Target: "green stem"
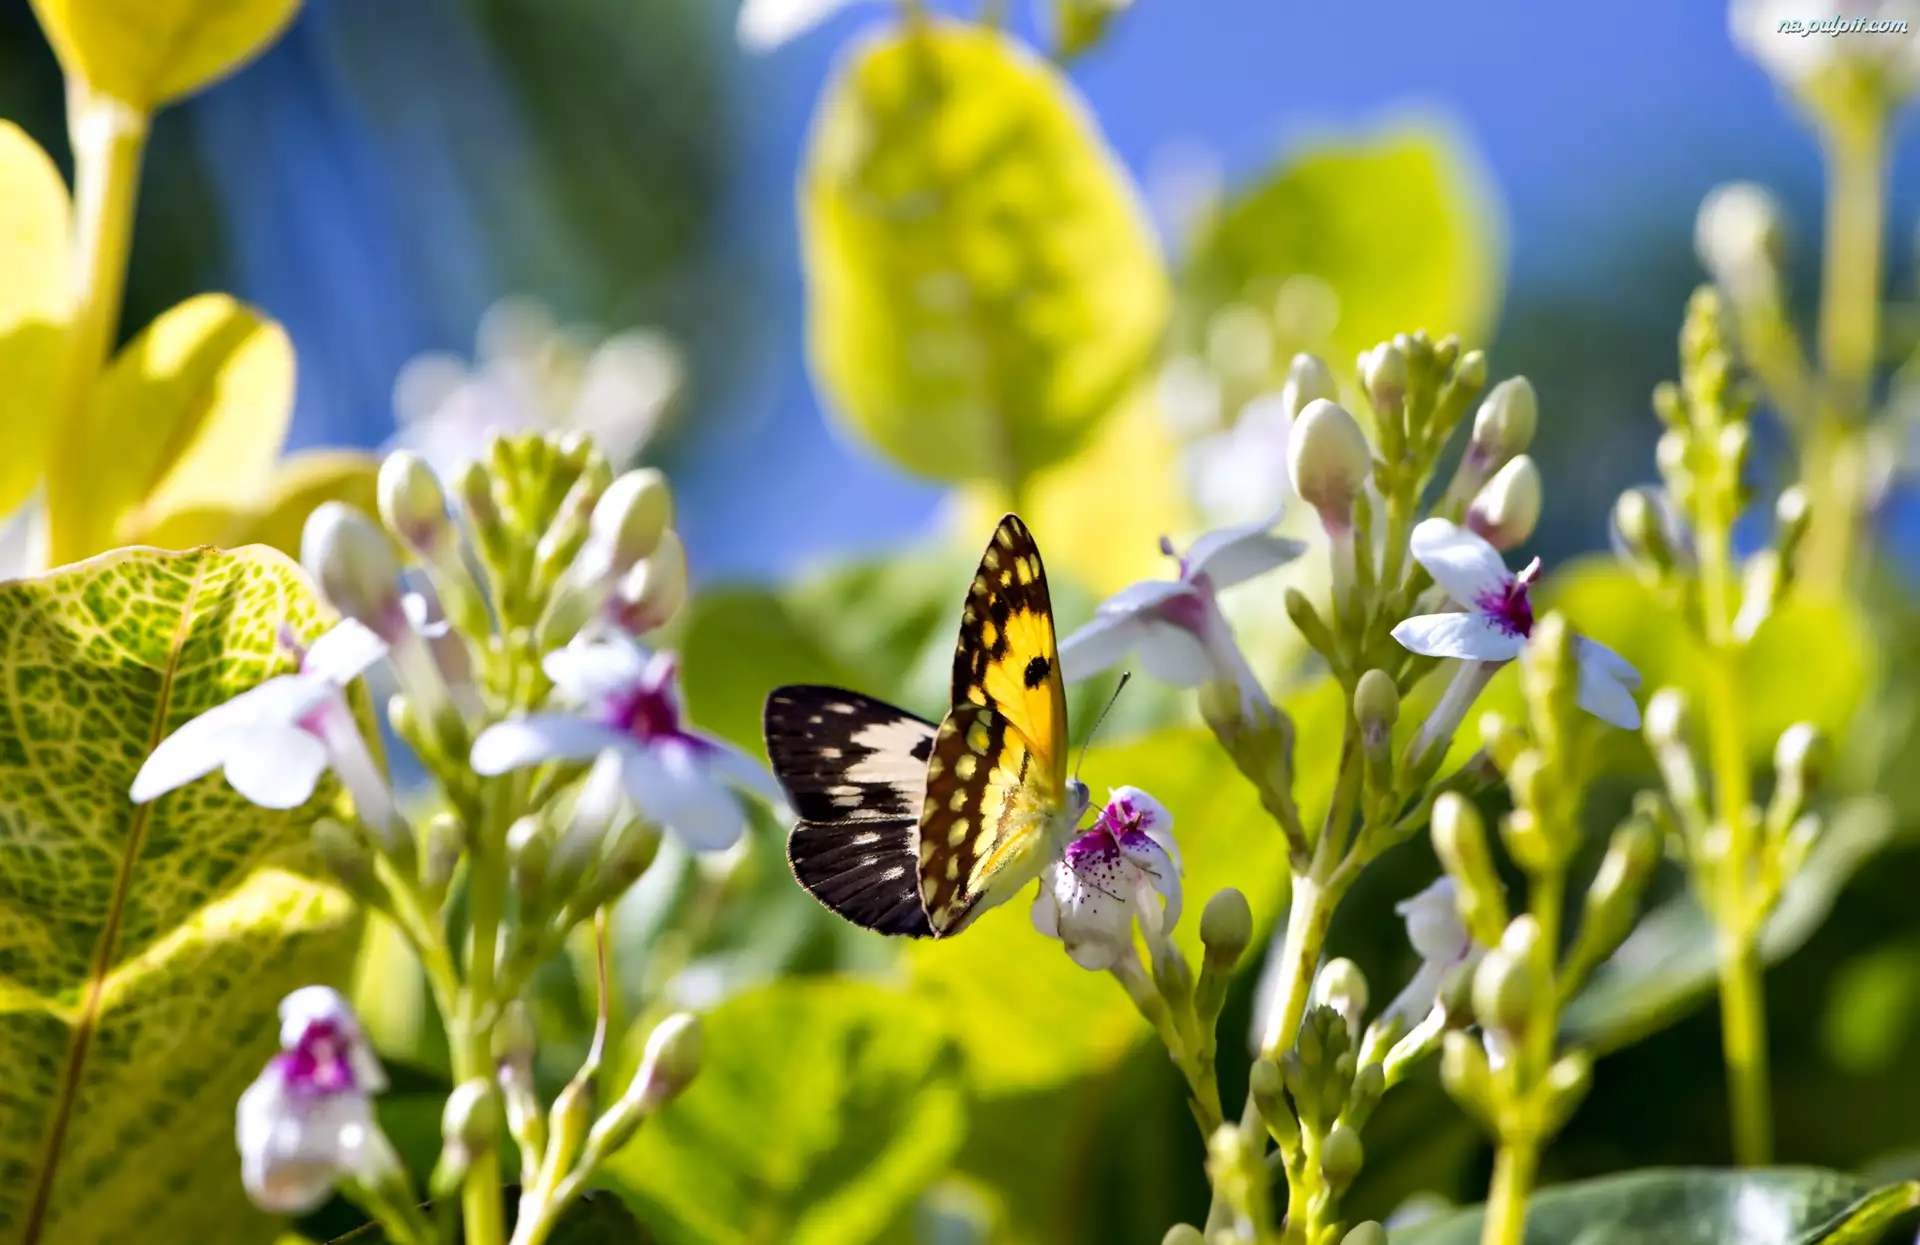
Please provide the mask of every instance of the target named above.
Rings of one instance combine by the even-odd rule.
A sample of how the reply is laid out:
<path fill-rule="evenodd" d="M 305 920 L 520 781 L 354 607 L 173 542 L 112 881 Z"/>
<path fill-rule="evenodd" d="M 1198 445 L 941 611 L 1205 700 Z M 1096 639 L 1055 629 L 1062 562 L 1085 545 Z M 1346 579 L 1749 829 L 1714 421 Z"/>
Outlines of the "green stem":
<path fill-rule="evenodd" d="M 1824 264 L 1819 322 L 1820 361 L 1825 383 L 1825 402 L 1807 445 L 1803 473 L 1810 495 L 1810 526 L 1803 548 L 1801 579 L 1831 594 L 1845 588 L 1867 481 L 1862 431 L 1868 420 L 1879 340 L 1880 295 L 1885 206 L 1886 128 L 1883 110 L 1865 105 L 1829 120 L 1822 133 L 1829 163 Z"/>
<path fill-rule="evenodd" d="M 1538 1145 L 1530 1140 L 1502 1142 L 1497 1152 L 1480 1245 L 1521 1245 L 1524 1241 L 1528 1199 L 1536 1176 L 1538 1161 Z"/>
<path fill-rule="evenodd" d="M 119 326 L 148 115 L 111 98 L 93 93 L 76 78 L 69 85 L 69 125 L 75 180 L 71 316 L 61 393 L 62 425 L 58 436 L 56 469 L 49 475 L 50 561 L 56 565 L 97 552 L 86 531 L 75 531 L 65 520 L 76 516 L 75 502 L 63 496 L 66 482 L 82 478 L 89 465 L 84 460 L 94 442 L 85 423 L 91 393 L 112 349 Z"/>
<path fill-rule="evenodd" d="M 471 916 L 468 983 L 453 1061 L 456 1085 L 475 1078 L 494 1079 L 492 1031 L 499 1013 L 494 991 L 496 949 L 507 884 L 501 850 L 504 835 L 493 835 L 488 843 L 474 845 L 470 892 Z M 462 1185 L 464 1245 L 501 1245 L 505 1239 L 501 1174 L 497 1147 L 486 1147 L 474 1160 Z"/>
<path fill-rule="evenodd" d="M 1720 997 L 1735 1161 L 1742 1166 L 1763 1166 L 1771 1161 L 1772 1139 L 1767 1036 L 1765 1027 L 1761 961 L 1754 939 L 1737 940 L 1723 937 L 1719 957 Z"/>

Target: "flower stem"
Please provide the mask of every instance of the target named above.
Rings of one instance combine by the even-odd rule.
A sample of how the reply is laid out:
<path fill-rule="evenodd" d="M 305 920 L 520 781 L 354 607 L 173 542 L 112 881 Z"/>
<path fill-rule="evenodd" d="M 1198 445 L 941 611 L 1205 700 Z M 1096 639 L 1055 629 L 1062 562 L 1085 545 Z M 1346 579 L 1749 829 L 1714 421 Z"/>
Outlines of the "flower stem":
<path fill-rule="evenodd" d="M 1805 450 L 1803 473 L 1810 495 L 1809 528 L 1803 548 L 1801 580 L 1829 594 L 1845 589 L 1866 491 L 1866 450 L 1863 433 L 1871 407 L 1874 373 L 1878 354 L 1883 235 L 1885 222 L 1886 119 L 1883 109 L 1867 104 L 1830 117 L 1821 132 L 1829 164 L 1823 277 L 1819 321 L 1820 362 L 1825 381 L 1825 401 Z"/>
<path fill-rule="evenodd" d="M 1481 1245 L 1523 1245 L 1528 1201 L 1537 1171 L 1539 1153 L 1537 1144 L 1530 1140 L 1503 1141 L 1498 1148 L 1483 1226 Z"/>
<path fill-rule="evenodd" d="M 489 836 L 491 841 L 474 847 L 470 890 L 471 916 L 468 979 L 453 1067 L 456 1084 L 475 1078 L 494 1079 L 492 1032 L 500 1010 L 494 995 L 496 947 L 507 885 L 502 850 L 505 833 Z M 486 1147 L 475 1157 L 462 1185 L 463 1239 L 466 1245 L 501 1245 L 505 1239 L 501 1174 L 497 1147 Z M 508 792 L 498 791 L 495 798 L 504 799 Z"/>
<path fill-rule="evenodd" d="M 1762 1166 L 1771 1161 L 1772 1137 L 1767 1036 L 1765 1027 L 1760 958 L 1754 938 L 1739 940 L 1723 936 L 1720 947 L 1719 972 L 1724 1051 L 1727 1072 L 1735 1162 L 1743 1166 Z"/>
<path fill-rule="evenodd" d="M 58 439 L 56 469 L 48 476 L 49 560 L 56 565 L 96 552 L 86 531 L 74 531 L 60 520 L 74 514 L 74 503 L 61 495 L 68 483 L 81 477 L 89 444 L 85 421 L 93 388 L 113 347 L 119 326 L 142 159 L 148 128 L 148 115 L 107 96 L 94 94 L 77 78 L 70 81 L 68 107 L 75 182 L 71 317 L 60 399 L 63 417 Z"/>

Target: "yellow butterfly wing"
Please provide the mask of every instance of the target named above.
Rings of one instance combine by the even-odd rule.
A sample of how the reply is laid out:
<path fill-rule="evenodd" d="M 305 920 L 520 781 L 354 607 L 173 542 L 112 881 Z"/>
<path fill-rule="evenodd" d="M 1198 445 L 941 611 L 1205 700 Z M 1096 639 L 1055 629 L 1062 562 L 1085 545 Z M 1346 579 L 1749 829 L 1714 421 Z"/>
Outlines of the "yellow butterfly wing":
<path fill-rule="evenodd" d="M 936 735 L 927 769 L 927 793 L 919 825 L 919 878 L 925 910 L 936 937 L 957 932 L 981 911 L 1010 897 L 1035 876 L 1044 862 L 1055 827 L 1079 815 L 1067 797 L 1066 708 L 1049 593 L 1040 553 L 1024 523 L 1012 513 L 1002 519 L 980 562 L 965 603 L 952 672 L 952 709 Z"/>

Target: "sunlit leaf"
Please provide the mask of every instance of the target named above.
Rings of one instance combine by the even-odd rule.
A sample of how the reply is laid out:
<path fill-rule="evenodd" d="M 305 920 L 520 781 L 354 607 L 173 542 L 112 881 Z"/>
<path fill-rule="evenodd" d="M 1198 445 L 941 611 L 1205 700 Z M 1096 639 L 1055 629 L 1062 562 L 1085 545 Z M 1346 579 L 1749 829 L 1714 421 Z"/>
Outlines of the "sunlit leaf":
<path fill-rule="evenodd" d="M 1502 266 L 1498 219 L 1483 179 L 1463 142 L 1443 129 L 1425 123 L 1394 126 L 1366 136 L 1330 136 L 1292 151 L 1263 178 L 1231 194 L 1195 237 L 1182 281 L 1182 314 L 1187 334 L 1202 341 L 1214 313 L 1229 306 L 1246 306 L 1272 316 L 1283 347 L 1321 351 L 1335 368 L 1348 369 L 1358 352 L 1397 333 L 1423 327 L 1435 336 L 1454 332 L 1470 343 L 1484 337 L 1498 302 Z M 1287 358 L 1275 357 L 1274 366 L 1283 373 Z"/>
<path fill-rule="evenodd" d="M 327 793 L 298 810 L 277 812 L 251 806 L 215 775 L 143 807 L 127 800 L 131 780 L 153 745 L 187 720 L 288 667 L 276 636 L 283 622 L 307 637 L 318 631 L 317 604 L 297 566 L 270 550 L 172 554 L 127 549 L 0 591 L 0 894 L 0 1064 L 11 1070 L 0 1118 L 0 1239 L 33 1241 L 228 1240 L 267 1236 L 267 1221 L 249 1210 L 233 1170 L 233 1103 L 276 1045 L 277 1000 L 299 985 L 342 978 L 351 959 L 352 909 L 343 895 L 306 877 L 308 829 Z"/>
<path fill-rule="evenodd" d="M 273 469 L 262 500 L 252 504 L 191 504 L 153 517 L 138 533 L 139 542 L 165 548 L 187 548 L 203 544 L 231 547 L 246 544 L 265 544 L 297 558 L 306 518 L 322 501 L 343 501 L 369 514 L 377 513 L 377 478 L 381 459 L 376 455 L 360 450 L 322 449 L 299 452 L 279 462 Z"/>
<path fill-rule="evenodd" d="M 69 206 L 66 187 L 52 161 L 22 129 L 0 120 L 0 378 L 0 427 L 5 429 L 5 453 L 0 455 L 0 516 L 11 512 L 30 492 L 45 471 L 59 421 L 58 395 L 69 301 Z"/>
<path fill-rule="evenodd" d="M 862 46 L 844 62 L 821 102 L 801 179 L 799 200 L 814 374 L 836 414 L 866 441 L 908 471 L 942 480 L 1017 484 L 1072 452 L 1133 387 L 1160 338 L 1169 300 L 1161 259 L 1136 193 L 1070 86 L 1053 68 L 994 29 L 922 20 Z"/>
<path fill-rule="evenodd" d="M 33 0 L 33 7 L 64 68 L 89 83 L 94 90 L 140 109 L 149 109 L 195 91 L 234 70 L 273 42 L 297 14 L 301 0 Z"/>
<path fill-rule="evenodd" d="M 94 389 L 83 427 L 67 439 L 48 486 L 53 561 L 58 564 L 141 538 L 155 522 L 186 511 L 251 506 L 262 503 L 291 413 L 295 365 L 290 344 L 281 327 L 225 295 L 202 295 L 164 313 L 118 354 Z"/>
<path fill-rule="evenodd" d="M 1920 1184 L 1903 1184 L 1877 1190 L 1854 1176 L 1813 1169 L 1788 1168 L 1745 1171 L 1674 1169 L 1630 1173 L 1548 1188 L 1531 1199 L 1524 1245 L 1773 1245 L 1869 1245 L 1898 1215 L 1920 1204 Z M 1476 1245 L 1481 1240 L 1482 1212 L 1477 1208 L 1392 1232 L 1393 1245 Z"/>
<path fill-rule="evenodd" d="M 958 1066 L 938 1016 L 897 993 L 857 982 L 818 980 L 777 984 L 733 999 L 706 1016 L 702 1069 L 690 1089 L 647 1123 L 605 1171 L 605 1181 L 624 1195 L 662 1245 L 864 1245 L 877 1240 L 948 1163 L 964 1131 L 963 1097 Z"/>

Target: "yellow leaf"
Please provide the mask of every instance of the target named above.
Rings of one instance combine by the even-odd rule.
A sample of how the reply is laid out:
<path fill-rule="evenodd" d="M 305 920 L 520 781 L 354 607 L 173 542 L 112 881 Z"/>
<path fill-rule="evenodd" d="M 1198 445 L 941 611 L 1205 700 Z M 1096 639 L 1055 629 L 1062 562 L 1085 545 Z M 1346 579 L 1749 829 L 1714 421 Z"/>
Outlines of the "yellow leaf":
<path fill-rule="evenodd" d="M 801 178 L 800 209 L 811 357 L 818 382 L 840 420 L 905 470 L 940 480 L 1019 483 L 1074 451 L 1131 390 L 1161 338 L 1170 299 L 1161 257 L 1137 194 L 1072 88 L 1052 67 L 997 31 L 940 22 L 918 22 L 860 48 L 843 66 L 820 104 Z"/>
<path fill-rule="evenodd" d="M 266 502 L 266 490 L 291 412 L 295 370 L 291 346 L 281 327 L 225 295 L 203 295 L 165 312 L 114 359 L 94 389 L 83 423 L 50 477 L 48 493 L 52 561 L 58 565 L 125 543 L 167 516 L 193 510 L 254 507 Z"/>
<path fill-rule="evenodd" d="M 298 558 L 302 532 L 308 514 L 323 501 L 341 500 L 370 514 L 375 511 L 380 457 L 362 450 L 318 449 L 291 455 L 275 467 L 262 502 L 252 505 L 193 505 L 154 515 L 143 527 L 126 535 L 129 542 L 174 549 L 210 545 L 230 548 L 250 544 L 264 544 Z"/>
<path fill-rule="evenodd" d="M 33 0 L 33 7 L 66 72 L 87 82 L 95 91 L 146 111 L 198 90 L 238 68 L 275 40 L 297 13 L 301 0 Z"/>
<path fill-rule="evenodd" d="M 58 421 L 58 394 L 69 304 L 70 211 L 66 187 L 50 158 L 17 126 L 0 120 L 0 378 L 0 428 L 5 429 L 5 453 L 0 455 L 0 516 L 9 513 L 26 498 L 45 471 Z"/>
<path fill-rule="evenodd" d="M 1044 535 L 1047 564 L 1054 577 L 1069 575 L 1100 596 L 1107 596 L 1138 580 L 1168 577 L 1178 569 L 1157 548 L 1162 535 L 1184 540 L 1196 526 L 1176 474 L 1178 453 L 1150 398 L 1143 393 L 1128 401 L 1079 454 L 1038 474 L 1028 483 L 1020 507 L 1030 528 Z M 1008 503 L 1003 488 L 978 484 L 964 490 L 959 497 L 959 529 L 968 536 L 991 529 Z"/>

